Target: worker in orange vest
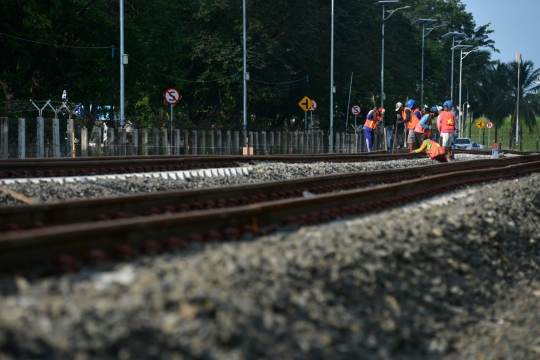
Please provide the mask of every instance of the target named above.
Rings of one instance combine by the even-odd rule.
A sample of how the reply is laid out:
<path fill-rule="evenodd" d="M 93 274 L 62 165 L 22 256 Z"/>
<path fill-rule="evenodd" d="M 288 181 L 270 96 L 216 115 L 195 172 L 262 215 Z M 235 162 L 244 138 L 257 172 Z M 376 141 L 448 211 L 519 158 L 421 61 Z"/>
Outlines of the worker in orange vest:
<path fill-rule="evenodd" d="M 428 156 L 433 160 L 443 163 L 448 162 L 447 158 L 445 154 L 445 150 L 443 146 L 432 140 L 428 138 L 426 134 L 422 134 L 421 137 L 422 145 L 417 149 L 411 152 L 417 153 L 421 153 L 419 152 L 425 151 Z"/>
<path fill-rule="evenodd" d="M 414 130 L 420 121 L 422 117 L 421 112 L 416 105 L 415 99 L 408 100 L 405 108 L 402 112 L 402 117 L 408 130 L 407 135 L 407 143 L 410 151 L 412 151 L 420 146 L 417 142 L 415 136 Z"/>
<path fill-rule="evenodd" d="M 371 110 L 366 117 L 366 121 L 363 128 L 364 134 L 366 141 L 366 146 L 367 152 L 373 152 L 373 146 L 375 135 L 375 130 L 378 124 L 382 123 L 382 116 L 385 112 L 384 108 L 380 108 Z"/>

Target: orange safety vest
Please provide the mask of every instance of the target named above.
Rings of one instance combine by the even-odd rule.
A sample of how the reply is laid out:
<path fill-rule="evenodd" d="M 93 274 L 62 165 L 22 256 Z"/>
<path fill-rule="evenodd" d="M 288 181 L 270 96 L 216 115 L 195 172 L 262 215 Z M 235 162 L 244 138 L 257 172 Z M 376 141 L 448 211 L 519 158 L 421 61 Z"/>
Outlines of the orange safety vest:
<path fill-rule="evenodd" d="M 455 128 L 455 119 L 453 114 L 449 111 L 444 111 L 440 113 L 441 118 L 440 127 L 441 127 L 440 132 L 443 133 L 447 133 L 454 132 Z"/>
<path fill-rule="evenodd" d="M 427 139 L 423 141 L 428 143 L 426 143 L 426 150 L 425 150 L 428 156 L 432 159 L 440 155 L 445 154 L 445 150 L 444 149 L 441 145 L 434 141 Z"/>
<path fill-rule="evenodd" d="M 374 130 L 377 128 L 377 121 L 374 121 L 377 119 L 381 119 L 381 117 L 379 117 L 375 114 L 373 114 L 373 116 L 374 120 L 373 120 L 366 119 L 366 121 L 364 125 L 365 126 Z M 368 114 L 369 116 L 369 113 Z"/>
<path fill-rule="evenodd" d="M 406 110 L 409 110 L 411 114 L 411 118 L 410 119 L 406 124 L 407 128 L 413 131 L 420 121 L 416 115 L 415 115 L 414 111 L 408 108 L 405 108 L 402 113 L 402 118 L 405 119 L 406 119 Z"/>

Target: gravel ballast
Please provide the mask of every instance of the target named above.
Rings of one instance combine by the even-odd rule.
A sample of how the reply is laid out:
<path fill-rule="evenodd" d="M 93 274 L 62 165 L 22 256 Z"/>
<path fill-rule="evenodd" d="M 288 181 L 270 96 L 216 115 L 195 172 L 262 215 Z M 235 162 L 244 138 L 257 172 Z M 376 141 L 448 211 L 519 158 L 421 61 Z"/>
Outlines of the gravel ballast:
<path fill-rule="evenodd" d="M 335 163 L 293 164 L 275 163 L 241 164 L 252 167 L 249 175 L 237 177 L 196 178 L 184 181 L 173 181 L 160 178 L 149 179 L 132 177 L 127 180 L 101 180 L 84 183 L 77 183 L 60 184 L 52 182 L 43 182 L 39 184 L 28 183 L 5 186 L 38 202 L 46 202 L 118 196 L 173 190 L 184 190 L 263 182 L 326 175 L 331 174 L 394 169 L 415 166 L 423 166 L 437 163 L 425 158 L 388 161 L 383 162 Z M 0 205 L 23 205 L 25 204 L 4 193 L 0 192 Z M 486 158 L 486 156 L 463 154 L 456 154 L 456 161 Z"/>
<path fill-rule="evenodd" d="M 260 238 L 252 242 L 212 244 L 199 251 L 144 259 L 128 264 L 118 264 L 114 272 L 82 274 L 29 282 L 21 277 L 0 282 L 0 358 L 115 359 L 417 359 L 448 358 L 497 359 L 495 351 L 503 349 L 510 359 L 538 359 L 540 327 L 538 320 L 539 290 L 540 233 L 538 221 L 540 200 L 540 175 L 534 174 L 517 180 L 489 183 L 384 212 Z M 520 338 L 514 340 L 513 331 L 519 331 Z"/>

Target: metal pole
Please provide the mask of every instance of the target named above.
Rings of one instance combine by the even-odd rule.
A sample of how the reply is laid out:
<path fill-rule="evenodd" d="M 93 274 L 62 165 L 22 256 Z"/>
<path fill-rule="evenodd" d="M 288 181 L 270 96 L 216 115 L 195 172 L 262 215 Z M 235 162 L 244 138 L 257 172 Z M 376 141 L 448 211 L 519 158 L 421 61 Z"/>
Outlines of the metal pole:
<path fill-rule="evenodd" d="M 461 138 L 463 133 L 462 112 L 461 103 L 462 75 L 462 68 L 463 54 L 463 50 L 461 50 L 460 53 L 460 74 L 459 91 L 459 95 L 458 114 L 458 122 L 460 126 L 459 134 Z"/>
<path fill-rule="evenodd" d="M 123 127 L 124 125 L 125 106 L 124 81 L 124 25 L 124 4 L 123 0 L 119 0 L 120 6 L 120 126 Z"/>
<path fill-rule="evenodd" d="M 330 126 L 329 153 L 333 153 L 333 116 L 334 118 L 333 111 L 333 100 L 334 78 L 334 21 L 334 0 L 332 0 L 331 9 L 331 68 L 330 91 Z"/>
<path fill-rule="evenodd" d="M 452 60 L 451 77 L 451 90 L 450 99 L 453 106 L 453 81 L 454 63 L 454 37 L 452 37 Z"/>
<path fill-rule="evenodd" d="M 384 33 L 385 27 L 385 16 L 384 18 L 385 12 L 385 6 L 383 3 L 382 10 L 382 49 L 381 70 L 381 108 L 385 107 L 384 106 L 384 45 L 385 31 Z"/>
<path fill-rule="evenodd" d="M 246 0 L 243 0 L 243 131 L 246 132 L 247 130 L 247 91 L 246 70 L 247 65 L 246 52 Z"/>
<path fill-rule="evenodd" d="M 420 108 L 423 112 L 424 91 L 424 50 L 425 36 L 424 31 L 425 33 L 425 24 L 422 24 L 422 61 L 421 80 L 421 104 Z"/>
<path fill-rule="evenodd" d="M 353 76 L 353 72 L 351 72 L 351 78 L 350 83 L 349 96 L 347 109 L 346 124 L 346 128 L 344 129 L 347 129 L 348 123 L 349 112 L 350 106 L 350 102 L 352 87 Z M 356 122 L 355 125 L 356 127 Z"/>
<path fill-rule="evenodd" d="M 516 60 L 518 68 L 518 75 L 517 94 L 516 101 L 517 105 L 516 118 L 516 149 L 518 149 L 519 135 L 519 110 L 520 90 L 520 72 L 521 54 L 516 54 Z"/>
<path fill-rule="evenodd" d="M 173 106 L 171 103 L 171 113 L 170 130 L 170 140 L 169 147 L 172 148 L 173 140 L 172 141 L 173 137 Z"/>

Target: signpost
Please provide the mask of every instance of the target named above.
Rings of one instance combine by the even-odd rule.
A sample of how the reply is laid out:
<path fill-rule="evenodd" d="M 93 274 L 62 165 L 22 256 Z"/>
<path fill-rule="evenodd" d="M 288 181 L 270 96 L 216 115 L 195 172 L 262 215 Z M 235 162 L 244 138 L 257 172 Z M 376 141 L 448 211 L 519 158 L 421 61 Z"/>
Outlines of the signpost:
<path fill-rule="evenodd" d="M 357 116 L 361 114 L 361 108 L 359 105 L 355 104 L 353 105 L 352 105 L 350 109 L 351 113 L 355 116 L 355 135 L 357 132 Z"/>
<path fill-rule="evenodd" d="M 477 121 L 475 124 L 479 129 L 479 135 L 478 142 L 480 142 L 480 133 L 481 129 L 485 126 L 485 123 L 481 120 Z"/>
<path fill-rule="evenodd" d="M 305 113 L 305 127 L 307 131 L 307 113 L 313 106 L 313 101 L 306 96 L 297 104 L 303 109 Z"/>
<path fill-rule="evenodd" d="M 165 91 L 164 96 L 165 101 L 171 106 L 170 127 L 170 141 L 169 146 L 173 147 L 172 146 L 173 131 L 172 127 L 173 121 L 173 106 L 177 104 L 180 100 L 181 99 L 181 95 L 179 91 L 175 88 L 170 88 Z"/>
<path fill-rule="evenodd" d="M 318 107 L 318 103 L 313 99 L 311 99 L 313 106 L 308 110 L 310 113 L 310 126 L 313 127 L 313 113 Z"/>
<path fill-rule="evenodd" d="M 488 145 L 491 144 L 490 141 L 490 130 L 492 129 L 494 124 L 490 121 L 486 123 L 486 127 L 488 130 Z"/>

